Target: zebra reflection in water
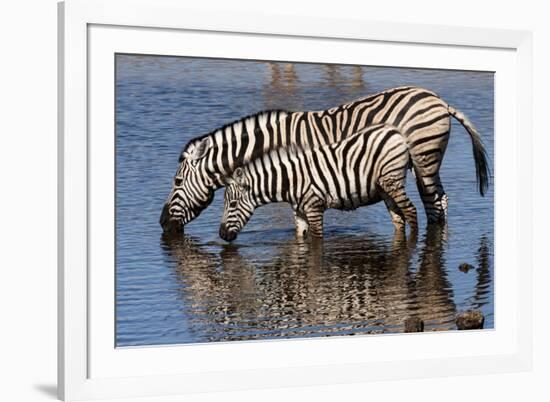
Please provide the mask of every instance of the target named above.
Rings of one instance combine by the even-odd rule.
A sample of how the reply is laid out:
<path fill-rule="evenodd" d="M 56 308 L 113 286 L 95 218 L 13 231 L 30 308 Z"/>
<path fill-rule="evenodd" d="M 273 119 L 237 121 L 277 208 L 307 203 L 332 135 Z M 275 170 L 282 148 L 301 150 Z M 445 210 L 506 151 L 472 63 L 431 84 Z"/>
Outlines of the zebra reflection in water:
<path fill-rule="evenodd" d="M 264 109 L 289 109 L 302 110 L 306 107 L 301 97 L 296 95 L 299 91 L 304 89 L 304 83 L 297 71 L 295 63 L 287 63 L 267 62 L 266 72 L 268 73 L 268 77 L 262 90 Z M 323 96 L 323 103 L 328 106 L 340 99 L 351 99 L 358 98 L 363 95 L 368 88 L 368 86 L 364 79 L 366 68 L 361 66 L 344 66 L 326 64 L 321 65 L 323 74 L 319 77 L 321 79 L 314 84 L 318 88 L 326 87 L 330 88 L 330 96 Z M 316 88 L 310 88 L 310 90 L 315 90 Z"/>
<path fill-rule="evenodd" d="M 445 256 L 446 237 L 445 228 L 430 228 L 416 246 L 398 232 L 391 241 L 376 235 L 336 236 L 324 241 L 304 242 L 293 241 L 261 244 L 265 254 L 257 255 L 258 247 L 213 244 L 201 245 L 190 236 L 163 239 L 163 246 L 167 255 L 174 263 L 175 276 L 179 282 L 179 293 L 184 302 L 189 331 L 202 341 L 220 341 L 294 337 L 403 332 L 404 320 L 411 316 L 417 316 L 424 320 L 426 331 L 455 329 L 454 318 L 456 312 L 452 287 L 448 278 Z M 479 275 L 476 288 L 484 288 L 490 279 L 487 275 Z"/>

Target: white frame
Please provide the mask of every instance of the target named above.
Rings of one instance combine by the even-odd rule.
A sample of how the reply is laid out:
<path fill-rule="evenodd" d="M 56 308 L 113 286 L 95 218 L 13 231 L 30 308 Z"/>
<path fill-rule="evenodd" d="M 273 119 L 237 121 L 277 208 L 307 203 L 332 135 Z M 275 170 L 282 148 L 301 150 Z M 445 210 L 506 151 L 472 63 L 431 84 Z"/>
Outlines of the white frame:
<path fill-rule="evenodd" d="M 59 359 L 58 388 L 60 398 L 67 400 L 112 397 L 139 396 L 299 385 L 308 385 L 372 380 L 528 370 L 531 366 L 531 240 L 532 236 L 531 197 L 531 34 L 527 32 L 357 21 L 324 20 L 289 16 L 244 15 L 217 15 L 205 10 L 189 10 L 176 0 L 72 0 L 59 4 L 59 320 Z M 517 63 L 512 66 L 515 96 L 515 126 L 512 132 L 514 171 L 511 179 L 518 195 L 513 204 L 516 232 L 515 242 L 510 244 L 521 258 L 521 268 L 511 265 L 517 284 L 515 323 L 509 334 L 516 347 L 504 352 L 465 354 L 447 358 L 417 358 L 413 360 L 333 362 L 311 361 L 304 376 L 302 366 L 283 367 L 275 364 L 257 369 L 242 367 L 237 370 L 223 370 L 147 376 L 129 372 L 113 372 L 106 376 L 90 376 L 90 278 L 88 270 L 88 233 L 89 183 L 88 160 L 90 128 L 88 118 L 90 102 L 89 81 L 90 25 L 162 28 L 201 32 L 262 34 L 277 37 L 348 39 L 389 44 L 423 44 L 466 47 L 473 50 L 481 48 L 507 49 L 514 52 Z M 298 340 L 271 344 L 311 348 L 315 341 Z M 338 348 L 339 339 L 323 340 L 323 348 Z M 474 333 L 446 334 L 451 339 L 478 336 Z M 200 355 L 204 349 L 187 345 L 187 351 Z M 357 337 L 353 342 L 368 342 L 369 337 Z M 262 342 L 252 344 L 257 350 L 262 348 Z M 514 141 L 520 132 L 522 141 Z M 151 347 L 147 353 L 157 353 Z"/>

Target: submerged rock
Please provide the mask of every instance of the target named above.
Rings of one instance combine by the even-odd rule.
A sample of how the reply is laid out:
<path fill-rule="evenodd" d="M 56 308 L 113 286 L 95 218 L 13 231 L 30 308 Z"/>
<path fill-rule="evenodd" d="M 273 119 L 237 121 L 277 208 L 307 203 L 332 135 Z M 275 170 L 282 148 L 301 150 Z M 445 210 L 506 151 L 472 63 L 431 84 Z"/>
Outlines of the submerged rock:
<path fill-rule="evenodd" d="M 459 270 L 462 272 L 466 273 L 470 270 L 474 268 L 471 264 L 465 263 L 463 263 L 459 265 Z"/>
<path fill-rule="evenodd" d="M 405 320 L 405 328 L 404 332 L 406 333 L 419 332 L 423 332 L 424 330 L 424 323 L 420 318 L 416 317 L 410 317 Z"/>
<path fill-rule="evenodd" d="M 469 311 L 463 312 L 457 315 L 456 320 L 457 329 L 462 330 L 483 329 L 485 319 L 483 314 L 479 311 L 471 310 Z"/>

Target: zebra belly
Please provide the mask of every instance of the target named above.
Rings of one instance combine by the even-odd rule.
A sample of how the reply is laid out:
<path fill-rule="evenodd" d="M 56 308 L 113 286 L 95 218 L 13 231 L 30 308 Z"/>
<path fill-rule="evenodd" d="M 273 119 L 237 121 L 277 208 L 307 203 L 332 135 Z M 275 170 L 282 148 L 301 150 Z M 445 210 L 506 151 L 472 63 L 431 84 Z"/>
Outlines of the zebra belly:
<path fill-rule="evenodd" d="M 354 193 L 350 195 L 349 199 L 341 199 L 337 196 L 333 195 L 329 195 L 327 198 L 326 207 L 331 209 L 335 209 L 345 211 L 351 211 L 363 206 L 371 205 L 380 202 L 382 199 L 379 194 L 364 195 L 362 196 L 358 193 Z"/>

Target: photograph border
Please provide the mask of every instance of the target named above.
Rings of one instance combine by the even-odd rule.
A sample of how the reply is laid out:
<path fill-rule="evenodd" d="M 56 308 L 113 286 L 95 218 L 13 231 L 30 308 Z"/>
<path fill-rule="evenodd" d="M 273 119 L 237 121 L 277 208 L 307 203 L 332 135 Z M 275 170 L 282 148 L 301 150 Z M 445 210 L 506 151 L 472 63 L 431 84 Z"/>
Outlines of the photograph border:
<path fill-rule="evenodd" d="M 373 380 L 529 370 L 532 363 L 532 328 L 531 305 L 532 270 L 532 157 L 531 103 L 532 87 L 532 36 L 530 32 L 348 20 L 328 20 L 299 16 L 228 14 L 218 15 L 206 9 L 190 9 L 173 0 L 110 1 L 71 0 L 59 4 L 58 103 L 58 220 L 58 287 L 58 397 L 67 400 L 112 397 L 161 395 L 209 390 L 204 384 L 220 384 L 209 388 L 213 390 L 228 390 L 367 381 Z M 88 330 L 89 323 L 88 222 L 88 130 L 87 108 L 90 85 L 88 78 L 88 27 L 93 24 L 100 25 L 196 30 L 223 33 L 248 33 L 302 37 L 343 39 L 508 49 L 516 52 L 517 64 L 516 89 L 517 133 L 521 133 L 521 141 L 517 141 L 517 214 L 517 251 L 521 258 L 521 268 L 518 272 L 517 352 L 498 356 L 466 356 L 454 358 L 452 367 L 447 367 L 449 362 L 441 359 L 418 361 L 418 371 L 412 374 L 402 369 L 403 361 L 377 363 L 375 371 L 363 364 L 311 366 L 307 381 L 297 374 L 302 368 L 267 368 L 262 370 L 218 371 L 188 375 L 92 379 L 88 374 L 90 356 Z"/>

